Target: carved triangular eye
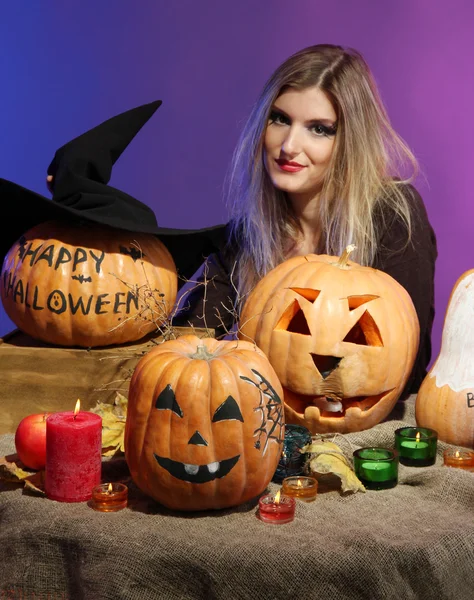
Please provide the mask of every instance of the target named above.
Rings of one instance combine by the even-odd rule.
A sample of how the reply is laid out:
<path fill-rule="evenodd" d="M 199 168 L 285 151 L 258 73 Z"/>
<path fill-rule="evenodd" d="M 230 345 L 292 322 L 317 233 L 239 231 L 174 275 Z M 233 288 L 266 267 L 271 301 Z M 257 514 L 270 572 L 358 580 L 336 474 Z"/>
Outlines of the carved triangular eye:
<path fill-rule="evenodd" d="M 292 287 L 291 290 L 297 293 L 309 301 L 314 303 L 314 302 L 318 297 L 320 293 L 320 290 L 316 290 L 308 288 L 304 288 Z"/>
<path fill-rule="evenodd" d="M 183 418 L 183 413 L 176 400 L 174 392 L 169 383 L 162 391 L 159 395 L 157 399 L 155 404 L 155 408 L 159 410 L 170 410 L 176 414 L 181 418 Z"/>
<path fill-rule="evenodd" d="M 379 329 L 372 316 L 366 310 L 356 324 L 351 329 L 345 337 L 343 341 L 360 345 L 372 346 L 376 346 L 380 347 L 384 345 Z"/>
<path fill-rule="evenodd" d="M 292 304 L 289 305 L 280 318 L 275 328 L 276 329 L 285 330 L 294 333 L 298 333 L 304 335 L 311 335 L 307 321 L 303 311 L 300 306 L 298 301 L 295 299 Z"/>
<path fill-rule="evenodd" d="M 244 422 L 243 416 L 237 403 L 235 399 L 230 395 L 229 395 L 225 401 L 217 408 L 211 421 L 214 422 L 225 420 L 238 420 Z"/>
<path fill-rule="evenodd" d="M 350 296 L 346 299 L 348 300 L 349 311 L 353 310 L 357 308 L 363 304 L 379 298 L 379 296 L 374 295 L 370 295 L 365 295 Z"/>

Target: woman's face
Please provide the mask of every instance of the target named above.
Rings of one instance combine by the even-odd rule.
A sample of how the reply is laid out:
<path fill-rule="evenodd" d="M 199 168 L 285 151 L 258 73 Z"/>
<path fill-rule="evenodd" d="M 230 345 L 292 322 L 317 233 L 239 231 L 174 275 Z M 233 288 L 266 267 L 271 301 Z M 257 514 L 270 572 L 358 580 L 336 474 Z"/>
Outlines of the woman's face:
<path fill-rule="evenodd" d="M 300 196 L 310 200 L 320 192 L 332 154 L 335 140 L 337 116 L 333 105 L 325 92 L 316 87 L 311 87 L 303 90 L 290 89 L 282 93 L 274 102 L 264 138 L 264 163 L 268 174 L 275 187 L 288 193 L 290 198 Z"/>

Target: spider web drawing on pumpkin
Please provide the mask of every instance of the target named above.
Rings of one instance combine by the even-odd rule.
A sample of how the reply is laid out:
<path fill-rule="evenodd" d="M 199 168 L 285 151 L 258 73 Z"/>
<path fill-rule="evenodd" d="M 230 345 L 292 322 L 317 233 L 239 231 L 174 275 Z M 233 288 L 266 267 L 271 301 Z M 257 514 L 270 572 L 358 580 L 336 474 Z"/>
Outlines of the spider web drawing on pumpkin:
<path fill-rule="evenodd" d="M 259 405 L 255 410 L 260 412 L 261 420 L 261 425 L 254 431 L 254 435 L 258 437 L 255 443 L 255 448 L 260 450 L 262 443 L 261 437 L 265 437 L 263 449 L 263 454 L 265 454 L 270 440 L 274 440 L 279 444 L 283 444 L 282 430 L 283 432 L 283 405 L 282 401 L 268 380 L 256 370 L 252 369 L 258 381 L 256 382 L 249 378 L 241 375 L 240 378 L 257 388 L 260 394 Z M 271 424 L 269 431 L 267 429 L 267 424 L 269 420 Z"/>

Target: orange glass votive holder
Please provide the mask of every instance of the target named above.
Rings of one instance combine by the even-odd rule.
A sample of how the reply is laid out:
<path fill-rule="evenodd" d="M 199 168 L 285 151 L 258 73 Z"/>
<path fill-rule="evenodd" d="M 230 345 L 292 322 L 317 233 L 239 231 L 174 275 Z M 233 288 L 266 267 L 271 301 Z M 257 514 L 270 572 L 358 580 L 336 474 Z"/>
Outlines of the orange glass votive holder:
<path fill-rule="evenodd" d="M 91 506 L 96 510 L 102 512 L 116 512 L 126 507 L 128 502 L 128 489 L 126 485 L 121 483 L 105 483 L 95 487 L 92 491 Z"/>
<path fill-rule="evenodd" d="M 292 476 L 284 479 L 282 483 L 282 495 L 289 496 L 308 502 L 314 501 L 316 499 L 318 488 L 318 482 L 314 477 L 302 476 Z"/>
<path fill-rule="evenodd" d="M 444 451 L 443 455 L 444 459 L 444 465 L 446 466 L 458 468 L 474 472 L 474 450 L 462 449 L 449 448 Z"/>

